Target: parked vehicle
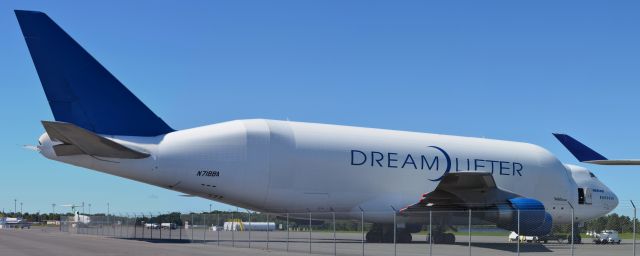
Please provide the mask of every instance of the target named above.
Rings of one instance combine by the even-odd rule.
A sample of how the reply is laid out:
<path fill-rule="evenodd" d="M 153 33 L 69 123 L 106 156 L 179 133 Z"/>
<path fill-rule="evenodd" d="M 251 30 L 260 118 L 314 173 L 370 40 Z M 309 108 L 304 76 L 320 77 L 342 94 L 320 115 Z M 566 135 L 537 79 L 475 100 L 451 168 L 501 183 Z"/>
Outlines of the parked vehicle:
<path fill-rule="evenodd" d="M 617 231 L 613 230 L 605 230 L 600 233 L 596 235 L 593 241 L 596 244 L 620 244 L 621 240 Z"/>
<path fill-rule="evenodd" d="M 150 229 L 159 229 L 160 227 L 161 226 L 156 223 L 146 223 L 144 224 L 145 228 Z"/>

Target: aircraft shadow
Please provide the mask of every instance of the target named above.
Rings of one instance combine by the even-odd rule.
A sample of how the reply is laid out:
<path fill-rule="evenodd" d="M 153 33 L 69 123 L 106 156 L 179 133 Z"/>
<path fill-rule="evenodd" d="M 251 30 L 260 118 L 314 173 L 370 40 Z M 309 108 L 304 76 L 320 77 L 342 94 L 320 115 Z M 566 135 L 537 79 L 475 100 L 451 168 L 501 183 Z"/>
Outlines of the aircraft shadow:
<path fill-rule="evenodd" d="M 513 244 L 505 243 L 478 243 L 472 242 L 470 246 L 475 247 L 490 249 L 505 251 L 512 252 L 517 252 L 517 245 L 512 243 Z M 521 244 L 520 248 L 520 252 L 553 252 L 543 244 L 534 243 L 536 244 Z M 456 245 L 464 246 L 468 246 L 468 243 L 457 242 Z"/>
<path fill-rule="evenodd" d="M 159 239 L 139 238 L 117 238 L 119 239 L 137 241 L 141 241 L 153 243 L 157 243 L 176 244 L 191 243 L 191 240 L 183 239 L 182 240 L 178 239 Z"/>
<path fill-rule="evenodd" d="M 517 249 L 516 244 L 502 243 L 484 243 L 472 242 L 471 246 L 474 247 L 512 252 L 516 253 Z M 193 242 L 189 239 L 161 239 L 139 238 L 121 238 L 119 239 L 141 241 L 153 243 L 180 244 Z M 520 252 L 554 252 L 545 246 L 544 244 L 521 244 L 520 248 Z M 361 243 L 361 240 L 343 239 L 336 239 L 336 242 L 344 244 L 353 243 Z M 333 239 L 313 239 L 313 243 L 333 243 Z M 193 243 L 213 243 L 218 242 L 215 240 L 194 240 Z M 293 244 L 300 243 L 307 243 L 307 241 L 302 241 L 302 239 L 293 239 L 288 242 Z M 452 245 L 464 247 L 468 246 L 468 243 L 462 242 L 458 242 Z M 251 240 L 252 243 L 262 243 L 267 242 L 267 240 L 259 239 Z M 287 241 L 278 239 L 269 241 L 276 243 L 283 243 Z M 239 243 L 250 242 L 245 239 L 237 239 L 235 242 Z M 415 241 L 410 244 L 428 244 L 424 241 Z M 231 240 L 222 240 L 219 242 L 231 242 Z M 434 244 L 434 246 L 443 246 L 440 244 Z"/>

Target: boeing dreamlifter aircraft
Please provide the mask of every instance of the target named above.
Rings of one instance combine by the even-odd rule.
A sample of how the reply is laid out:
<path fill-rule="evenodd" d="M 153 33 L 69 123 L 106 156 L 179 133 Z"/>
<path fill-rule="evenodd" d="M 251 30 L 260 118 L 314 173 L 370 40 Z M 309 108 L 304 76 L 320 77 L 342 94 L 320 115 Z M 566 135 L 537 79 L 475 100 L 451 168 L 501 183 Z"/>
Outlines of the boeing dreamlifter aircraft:
<path fill-rule="evenodd" d="M 360 219 L 361 211 L 366 211 L 367 219 L 375 224 L 367 234 L 367 241 L 389 241 L 393 239 L 393 209 L 398 215 L 397 242 L 411 242 L 411 233 L 418 232 L 425 221 L 426 212 L 432 211 L 434 224 L 438 224 L 432 236 L 435 243 L 451 243 L 456 238 L 445 232 L 447 226 L 456 224 L 456 218 L 442 212 L 447 210 L 474 209 L 473 220 L 494 224 L 508 230 L 517 230 L 518 211 L 520 215 L 520 235 L 540 235 L 549 233 L 552 224 L 579 222 L 605 215 L 617 206 L 618 200 L 614 193 L 585 168 L 562 163 L 548 151 L 536 145 L 507 141 L 334 125 L 258 119 L 233 121 L 176 131 L 157 116 L 44 13 L 32 11 L 15 11 L 16 15 L 55 119 L 42 122 L 46 132 L 39 139 L 38 149 L 46 158 L 257 211 L 277 213 L 296 212 L 336 212 L 339 219 Z M 575 219 L 571 218 L 570 207 L 575 207 Z"/>

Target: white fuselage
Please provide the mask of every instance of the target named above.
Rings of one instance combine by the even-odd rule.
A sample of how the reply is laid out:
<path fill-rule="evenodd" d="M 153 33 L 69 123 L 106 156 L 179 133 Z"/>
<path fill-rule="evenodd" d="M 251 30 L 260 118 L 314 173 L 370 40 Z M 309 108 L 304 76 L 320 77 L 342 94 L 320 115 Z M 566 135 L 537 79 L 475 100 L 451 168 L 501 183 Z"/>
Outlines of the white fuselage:
<path fill-rule="evenodd" d="M 556 223 L 571 223 L 570 202 L 575 208 L 576 221 L 582 221 L 601 216 L 614 209 L 618 202 L 614 193 L 582 167 L 564 165 L 548 151 L 538 146 L 525 143 L 476 138 L 310 123 L 254 119 L 233 121 L 178 131 L 156 137 L 108 137 L 135 150 L 151 153 L 151 157 L 143 159 L 105 159 L 82 155 L 57 157 L 50 147 L 57 143 L 49 140 L 46 134 L 41 137 L 41 152 L 48 158 L 202 197 L 255 210 L 269 212 L 347 212 L 342 218 L 359 218 L 361 209 L 370 212 L 389 212 L 416 203 L 423 194 L 434 190 L 444 172 L 472 171 L 491 172 L 498 186 L 514 193 L 541 201 Z M 578 187 L 589 191 L 590 202 L 578 203 Z M 390 221 L 392 214 L 381 214 L 378 221 Z"/>

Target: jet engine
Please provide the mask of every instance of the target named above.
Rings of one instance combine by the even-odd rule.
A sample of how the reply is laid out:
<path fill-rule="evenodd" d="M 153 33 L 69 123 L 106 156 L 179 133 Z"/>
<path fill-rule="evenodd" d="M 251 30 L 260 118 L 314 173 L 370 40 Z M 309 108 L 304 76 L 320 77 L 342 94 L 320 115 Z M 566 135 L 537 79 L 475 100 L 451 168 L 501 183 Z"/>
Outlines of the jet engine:
<path fill-rule="evenodd" d="M 552 218 L 550 214 L 546 212 L 544 206 L 540 201 L 534 199 L 518 197 L 520 198 L 509 199 L 506 203 L 496 205 L 492 209 L 485 213 L 486 219 L 496 223 L 497 226 L 504 229 L 514 231 L 522 235 L 540 236 L 550 233 L 552 225 Z"/>

